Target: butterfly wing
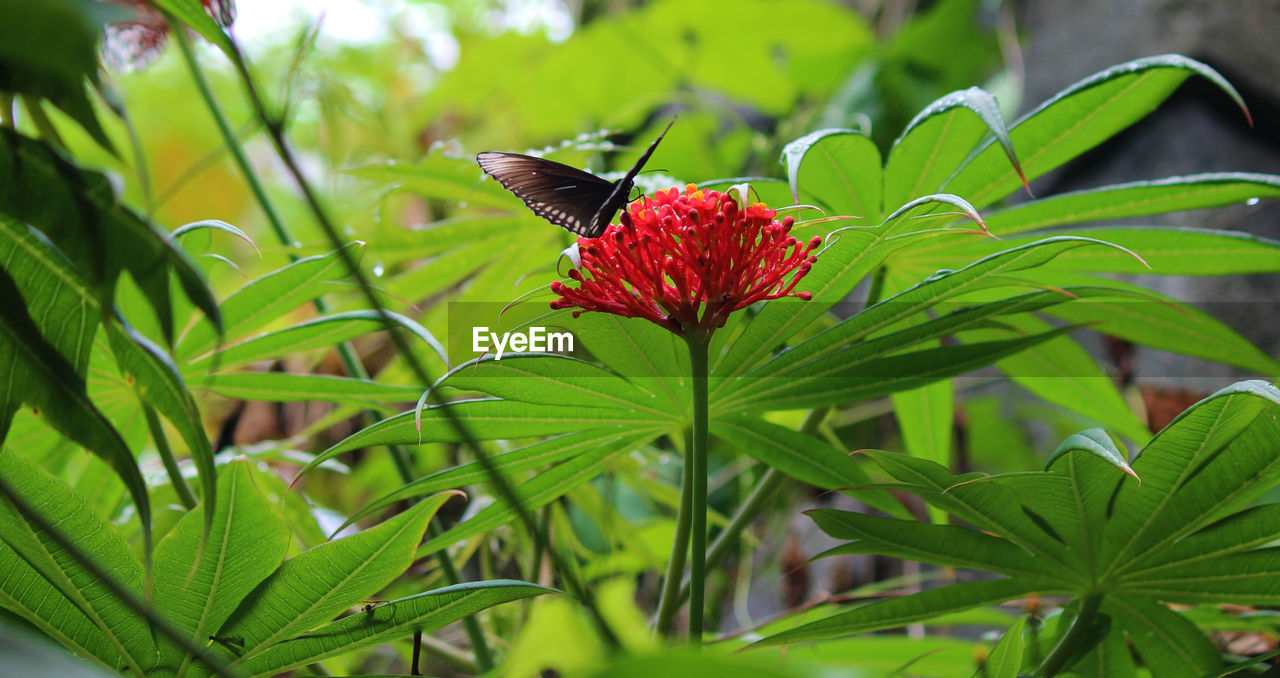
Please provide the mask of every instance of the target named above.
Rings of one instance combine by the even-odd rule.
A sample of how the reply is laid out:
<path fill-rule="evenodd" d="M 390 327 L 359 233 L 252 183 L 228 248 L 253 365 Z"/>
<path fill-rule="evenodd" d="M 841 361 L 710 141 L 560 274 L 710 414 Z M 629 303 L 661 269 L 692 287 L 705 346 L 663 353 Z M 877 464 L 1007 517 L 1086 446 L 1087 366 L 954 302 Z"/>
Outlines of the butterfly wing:
<path fill-rule="evenodd" d="M 541 158 L 512 153 L 484 152 L 476 156 L 476 161 L 483 170 L 524 202 L 534 214 L 554 224 L 582 236 L 597 237 L 603 232 L 603 227 L 596 228 L 596 215 L 616 191 L 617 184 L 569 166 Z"/>
<path fill-rule="evenodd" d="M 601 203 L 596 213 L 592 215 L 590 223 L 602 232 L 617 211 L 623 207 L 634 185 L 634 180 L 652 155 L 674 122 L 673 119 L 658 137 L 651 144 L 628 172 L 625 177 L 612 185 L 612 190 L 605 200 Z"/>

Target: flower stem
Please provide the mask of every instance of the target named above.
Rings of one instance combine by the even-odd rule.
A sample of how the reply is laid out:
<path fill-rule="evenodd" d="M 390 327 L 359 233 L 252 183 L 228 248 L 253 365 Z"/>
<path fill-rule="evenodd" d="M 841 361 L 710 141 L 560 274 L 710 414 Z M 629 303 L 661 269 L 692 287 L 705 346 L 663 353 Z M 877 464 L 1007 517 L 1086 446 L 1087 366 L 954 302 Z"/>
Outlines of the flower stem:
<path fill-rule="evenodd" d="M 1103 596 L 1099 593 L 1090 593 L 1082 597 L 1080 608 L 1069 629 L 1035 672 L 1035 676 L 1047 678 L 1057 675 L 1061 671 L 1068 668 L 1067 662 L 1078 657 L 1081 645 L 1090 635 L 1090 631 L 1101 604 Z"/>
<path fill-rule="evenodd" d="M 687 452 L 692 457 L 691 472 L 684 482 L 691 485 L 691 540 L 689 638 L 690 644 L 696 648 L 701 648 L 703 629 L 707 529 L 708 435 L 708 354 L 709 334 L 692 333 L 686 337 L 690 352 L 690 361 L 692 378 L 693 424 L 692 444 Z"/>
<path fill-rule="evenodd" d="M 692 485 L 690 481 L 693 476 L 692 431 L 686 437 L 686 443 L 684 451 L 684 467 L 681 482 L 681 496 L 676 519 L 676 529 L 657 617 L 657 631 L 659 635 L 666 636 L 670 634 L 674 618 L 681 605 L 688 595 L 687 586 L 682 590 L 681 586 L 687 557 L 691 529 L 692 503 Z"/>
<path fill-rule="evenodd" d="M 706 562 L 707 567 L 715 567 L 728 554 L 729 550 L 737 541 L 740 534 L 757 516 L 787 479 L 784 473 L 770 467 L 760 478 L 751 492 L 732 517 L 729 523 L 717 536 L 707 551 Z M 799 431 L 811 435 L 816 431 L 829 412 L 829 408 L 824 407 L 811 410 Z M 681 590 L 676 604 L 677 606 L 688 598 L 690 591 L 687 583 Z"/>

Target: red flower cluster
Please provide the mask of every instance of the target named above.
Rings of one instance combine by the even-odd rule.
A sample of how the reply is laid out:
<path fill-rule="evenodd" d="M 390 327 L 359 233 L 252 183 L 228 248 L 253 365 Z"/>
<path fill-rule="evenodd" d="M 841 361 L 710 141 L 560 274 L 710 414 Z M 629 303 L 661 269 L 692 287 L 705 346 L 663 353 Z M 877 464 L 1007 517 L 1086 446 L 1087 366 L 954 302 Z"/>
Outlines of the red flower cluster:
<path fill-rule="evenodd" d="M 578 308 L 575 317 L 586 311 L 606 312 L 626 317 L 642 317 L 680 334 L 708 332 L 724 325 L 730 313 L 759 301 L 784 297 L 811 298 L 808 292 L 794 292 L 795 285 L 806 275 L 817 258 L 811 253 L 820 243 L 818 236 L 804 244 L 788 234 L 795 219 L 775 220 L 776 212 L 759 202 L 742 209 L 730 195 L 688 185 L 683 193 L 674 188 L 632 201 L 617 224 L 611 224 L 599 238 L 582 238 L 578 241 L 582 267 L 568 275 L 580 284 L 573 288 L 557 281 L 550 287 L 560 298 L 550 303 L 553 309 Z"/>
<path fill-rule="evenodd" d="M 146 0 L 108 0 L 116 4 L 136 10 L 136 16 L 129 20 L 107 25 L 104 43 L 104 52 L 112 66 L 118 68 L 139 68 L 151 62 L 160 52 L 168 38 L 169 27 L 161 14 Z M 205 12 L 225 27 L 230 27 L 235 15 L 235 0 L 201 0 Z"/>

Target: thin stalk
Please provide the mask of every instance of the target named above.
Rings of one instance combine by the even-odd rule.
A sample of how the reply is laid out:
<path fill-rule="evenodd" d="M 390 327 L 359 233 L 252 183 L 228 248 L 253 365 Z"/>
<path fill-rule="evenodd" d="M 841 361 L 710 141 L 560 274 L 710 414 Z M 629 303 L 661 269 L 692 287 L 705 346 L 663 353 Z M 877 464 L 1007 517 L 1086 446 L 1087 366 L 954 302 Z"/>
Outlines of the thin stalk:
<path fill-rule="evenodd" d="M 685 453 L 692 457 L 691 476 L 684 478 L 684 483 L 692 485 L 691 500 L 691 539 L 689 637 L 690 644 L 696 649 L 702 646 L 706 565 L 708 454 L 708 352 L 709 336 L 701 333 L 692 333 L 686 337 L 689 348 L 692 380 L 693 420 L 692 446 Z"/>
<path fill-rule="evenodd" d="M 224 143 L 258 203 L 279 243 L 287 248 L 295 241 L 268 197 L 264 187 L 243 151 L 238 138 L 220 107 L 196 59 L 185 31 L 180 26 L 171 32 L 179 45 L 191 76 L 222 136 Z M 463 618 L 464 626 L 473 648 L 477 664 L 486 672 L 493 667 L 492 656 L 482 629 L 474 615 Z M 336 351 L 349 376 L 358 379 L 368 379 L 367 371 L 350 344 L 344 342 L 336 345 Z M 388 446 L 395 467 L 402 481 L 407 484 L 415 480 L 407 455 L 400 446 Z M 437 554 L 445 580 L 452 586 L 463 582 L 447 551 L 442 550 Z M 363 416 L 369 424 L 381 421 L 380 414 L 367 410 Z M 325 313 L 328 308 L 321 297 L 312 301 L 318 313 Z M 287 257 L 292 261 L 298 261 L 298 256 L 290 252 Z M 435 518 L 429 526 L 439 531 Z"/>
<path fill-rule="evenodd" d="M 480 673 L 489 671 L 493 666 L 493 660 L 491 652 L 477 618 L 472 615 L 464 618 L 464 625 L 471 643 L 476 665 L 480 668 Z M 461 583 L 462 579 L 451 556 L 447 555 L 446 548 L 437 553 L 441 571 L 446 581 L 451 585 Z M 428 534 L 431 539 L 440 535 L 443 531 L 438 521 L 433 517 L 428 526 Z"/>
<path fill-rule="evenodd" d="M 143 408 L 147 424 L 171 483 L 181 503 L 186 509 L 191 510 L 196 507 L 197 501 L 192 491 L 182 476 L 175 457 L 165 435 L 160 421 L 151 405 L 144 403 Z"/>
<path fill-rule="evenodd" d="M 706 565 L 710 568 L 716 567 L 734 545 L 742 531 L 756 518 L 772 497 L 784 484 L 787 477 L 775 468 L 770 467 L 761 477 L 754 488 L 713 542 L 706 555 Z M 801 432 L 810 435 L 814 434 L 831 409 L 825 407 L 811 410 L 800 428 Z M 690 596 L 690 588 L 687 582 L 681 590 L 676 605 L 684 602 Z"/>
<path fill-rule="evenodd" d="M 1081 645 L 1090 634 L 1090 629 L 1101 605 L 1103 596 L 1099 593 L 1089 593 L 1082 597 L 1080 608 L 1069 629 L 1035 672 L 1037 677 L 1050 678 L 1068 667 L 1065 663 L 1078 654 Z"/>
<path fill-rule="evenodd" d="M 676 530 L 659 606 L 657 622 L 657 633 L 662 636 L 668 636 L 671 631 L 674 619 L 681 605 L 688 596 L 688 583 L 681 588 L 688 551 L 691 530 L 692 502 L 692 484 L 690 480 L 693 476 L 692 431 L 687 431 L 683 470 L 681 482 L 681 495 L 676 518 Z"/>
<path fill-rule="evenodd" d="M 386 312 L 365 275 L 347 250 L 342 247 L 342 238 L 304 173 L 285 136 L 283 117 L 269 113 L 245 59 L 233 37 L 228 36 L 230 49 L 227 54 L 238 74 L 254 114 L 263 125 L 279 158 L 303 195 L 308 208 L 321 230 L 336 250 L 346 269 L 354 279 L 372 310 L 386 319 Z M 445 407 L 443 415 L 464 446 L 472 450 L 500 497 L 514 509 L 518 519 L 537 539 L 545 541 L 545 536 L 539 530 L 535 519 L 523 504 L 506 477 L 499 472 L 465 423 L 458 419 L 453 411 Z M 616 635 L 608 625 L 596 604 L 593 591 L 584 584 L 568 566 L 559 552 L 547 546 L 546 551 L 554 569 L 559 572 L 571 594 L 578 598 L 590 615 L 597 630 L 611 649 L 620 646 Z M 435 383 L 403 337 L 387 320 L 386 324 L 394 347 L 421 384 Z"/>

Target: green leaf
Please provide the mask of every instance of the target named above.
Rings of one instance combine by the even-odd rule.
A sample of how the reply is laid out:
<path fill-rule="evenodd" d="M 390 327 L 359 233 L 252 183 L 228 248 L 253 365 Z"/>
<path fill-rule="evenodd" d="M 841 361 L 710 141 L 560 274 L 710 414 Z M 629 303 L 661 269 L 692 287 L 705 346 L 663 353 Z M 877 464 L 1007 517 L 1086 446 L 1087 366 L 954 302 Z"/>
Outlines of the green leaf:
<path fill-rule="evenodd" d="M 108 678 L 119 674 L 114 671 L 106 671 L 87 663 L 46 639 L 10 624 L 0 618 L 0 655 L 4 661 L 6 670 L 16 676 L 54 675 L 60 678 Z"/>
<path fill-rule="evenodd" d="M 1052 469 L 1060 458 L 1071 452 L 1079 451 L 1094 455 L 1133 477 L 1134 473 L 1128 462 L 1127 452 L 1123 445 L 1103 429 L 1095 428 L 1074 434 L 1063 441 L 1051 455 L 1046 464 L 1046 469 Z"/>
<path fill-rule="evenodd" d="M 684 343 L 668 331 L 640 318 L 625 318 L 605 313 L 587 313 L 574 320 L 568 326 L 582 342 L 589 352 L 615 373 L 624 376 L 633 384 L 665 399 L 670 403 L 667 407 L 683 411 L 688 408 L 691 397 L 687 377 L 690 373 L 688 351 Z"/>
<path fill-rule="evenodd" d="M 179 432 L 187 446 L 189 455 L 199 472 L 205 502 L 216 502 L 216 472 L 214 466 L 214 452 L 205 431 L 195 400 L 187 389 L 177 368 L 168 354 L 149 340 L 128 326 L 118 327 L 116 323 L 107 323 L 106 331 L 114 356 L 126 381 L 131 383 L 140 401 L 153 407 L 167 418 Z"/>
<path fill-rule="evenodd" d="M 727 401 L 714 403 L 718 412 L 797 409 L 845 404 L 923 386 L 937 380 L 961 375 L 996 362 L 1076 329 L 1070 326 L 1023 338 L 982 342 L 913 351 L 890 356 L 866 359 L 841 368 L 835 359 L 845 356 L 837 354 L 826 361 L 826 371 L 819 376 L 766 377 L 750 380 L 750 386 L 741 389 L 742 395 Z"/>
<path fill-rule="evenodd" d="M 996 365 L 1016 383 L 1037 396 L 1113 429 L 1129 439 L 1141 443 L 1150 438 L 1149 429 L 1139 419 L 1112 380 L 1086 350 L 1070 337 L 1061 336 L 1000 360 Z M 1003 318 L 1010 326 L 1027 335 L 1041 335 L 1055 326 L 1031 315 Z M 980 330 L 972 333 L 972 339 L 992 339 L 1007 335 L 1005 331 Z"/>
<path fill-rule="evenodd" d="M 939 381 L 921 388 L 892 394 L 894 411 L 906 450 L 912 455 L 946 465 L 950 464 L 955 403 L 954 386 L 950 381 Z"/>
<path fill-rule="evenodd" d="M 318 374 L 292 374 L 272 372 L 246 372 L 208 375 L 199 379 L 200 387 L 230 398 L 272 402 L 295 402 L 320 401 L 371 407 L 383 403 L 405 403 L 415 401 L 421 396 L 421 389 L 417 387 L 386 384 L 358 379 Z"/>
<path fill-rule="evenodd" d="M 235 48 L 230 39 L 219 24 L 207 14 L 200 0 L 155 0 L 155 4 L 172 14 L 206 40 L 220 49 L 233 61 L 237 59 Z"/>
<path fill-rule="evenodd" d="M 606 407 L 640 412 L 659 417 L 681 413 L 671 402 L 634 386 L 627 380 L 614 373 L 576 358 L 552 354 L 523 353 L 509 355 L 500 360 L 487 358 L 462 364 L 436 382 L 432 390 L 447 387 L 484 392 L 505 399 L 547 405 Z"/>
<path fill-rule="evenodd" d="M 1222 556 L 1263 546 L 1280 539 L 1280 503 L 1272 503 L 1249 508 L 1231 515 L 1181 539 L 1146 562 L 1144 566 L 1135 568 L 1132 576 L 1137 580 L 1147 576 L 1159 576 L 1167 569 L 1179 569 Z"/>
<path fill-rule="evenodd" d="M 1098 331 L 1150 347 L 1236 366 L 1267 375 L 1280 375 L 1280 363 L 1211 315 L 1166 296 L 1115 280 L 1108 280 L 1104 283 L 1117 290 L 1128 290 L 1149 295 L 1149 300 L 1112 300 L 1102 303 L 1089 302 L 1057 306 L 1046 310 L 1047 314 L 1080 324 L 1090 324 Z M 1055 273 L 1047 281 L 1059 286 L 1084 282 L 1103 282 L 1099 277 Z"/>
<path fill-rule="evenodd" d="M 1150 113 L 1192 75 L 1201 75 L 1224 91 L 1243 109 L 1243 102 L 1238 93 L 1215 71 L 1202 63 L 1177 55 L 1164 55 L 1134 60 L 1118 65 L 1077 82 L 1025 116 L 1011 127 L 1010 138 L 1021 159 L 1026 179 L 1034 179 L 1089 150 Z M 945 191 L 963 196 L 977 207 L 983 207 L 1015 191 L 1021 184 L 1018 173 L 995 143 L 989 142 L 986 147 L 961 168 L 945 186 Z"/>
<path fill-rule="evenodd" d="M 1058 536 L 1047 532 L 1019 502 L 1010 501 L 1009 494 L 994 482 L 978 482 L 980 475 L 953 476 L 946 468 L 929 461 L 877 450 L 865 450 L 861 453 L 869 456 L 894 478 L 905 484 L 905 488 L 929 502 L 950 512 L 980 529 L 1008 540 L 1034 555 L 1038 560 L 1074 577 L 1074 564 L 1079 558 Z"/>
<path fill-rule="evenodd" d="M 599 430 L 593 429 L 549 438 L 511 451 L 489 456 L 488 461 L 492 468 L 506 476 L 516 478 L 514 474 L 539 468 L 573 458 L 625 437 L 621 431 L 615 429 Z M 483 463 L 474 461 L 430 474 L 404 485 L 376 499 L 346 519 L 335 533 L 358 520 L 396 502 L 451 488 L 459 488 L 488 481 L 490 476 Z"/>
<path fill-rule="evenodd" d="M 0 538 L 96 626 L 130 669 L 140 675 L 156 661 L 156 647 L 146 620 L 87 569 L 76 554 L 65 550 L 50 534 L 39 529 L 7 499 L 0 497 Z M 112 573 L 117 584 L 142 599 L 143 567 L 129 545 L 112 524 L 108 521 L 81 496 L 45 470 L 7 449 L 0 449 L 0 475 L 18 496 L 48 524 L 56 527 L 62 535 L 76 544 L 82 553 L 92 555 L 98 565 Z"/>
<path fill-rule="evenodd" d="M 130 13 L 122 8 L 85 0 L 50 0 L 34 3 L 17 0 L 0 0 L 0 91 L 21 94 L 28 98 L 29 105 L 39 106 L 41 100 L 47 100 L 74 120 L 101 146 L 112 153 L 116 152 L 98 119 L 86 88 L 87 84 L 100 85 L 99 44 L 105 23 L 129 18 Z"/>
<path fill-rule="evenodd" d="M 1280 413 L 1280 390 L 1264 381 L 1246 381 L 1224 388 L 1188 409 L 1160 432 L 1132 464 L 1143 483 L 1125 483 L 1114 498 L 1111 520 L 1106 525 L 1102 563 L 1114 568 L 1139 559 L 1222 516 L 1227 509 L 1237 508 L 1270 487 L 1280 470 L 1280 457 L 1272 444 L 1280 429 L 1275 419 Z"/>
<path fill-rule="evenodd" d="M 846 453 L 823 440 L 752 416 L 732 416 L 712 419 L 710 423 L 710 433 L 745 454 L 800 481 L 825 489 L 838 489 L 870 483 L 870 479 L 862 468 Z M 902 513 L 901 504 L 884 492 L 869 491 L 856 493 L 859 499 L 890 513 Z"/>
<path fill-rule="evenodd" d="M 985 661 L 982 675 L 991 678 L 1018 678 L 1025 646 L 1023 633 L 1027 617 L 1021 617 L 1008 628 L 995 648 Z"/>
<path fill-rule="evenodd" d="M 27 138 L 7 128 L 0 128 L 0 212 L 41 232 L 67 259 L 98 300 L 100 308 L 111 308 L 119 275 L 127 270 L 154 311 L 166 342 L 172 338 L 172 316 L 169 273 L 174 271 L 187 297 L 207 316 L 211 333 L 220 323 L 217 305 L 196 264 L 168 235 L 148 220 L 119 202 L 109 179 L 103 174 L 79 168 L 47 145 Z"/>
<path fill-rule="evenodd" d="M 98 410 L 88 396 L 84 379 L 58 351 L 46 341 L 28 313 L 22 294 L 4 269 L 0 269 L 0 381 L 10 385 L 23 384 L 23 388 L 6 388 L 0 391 L 0 435 L 6 434 L 12 414 L 23 402 L 30 404 L 44 421 L 68 438 L 84 446 L 109 464 L 116 472 L 129 490 L 144 528 L 149 529 L 151 513 L 145 484 L 131 452 L 109 420 Z M 33 310 L 41 312 L 43 304 L 33 299 Z"/>
<path fill-rule="evenodd" d="M 344 171 L 354 176 L 396 186 L 428 198 L 435 198 L 477 207 L 489 207 L 525 211 L 518 199 L 502 188 L 498 182 L 486 180 L 480 169 L 472 159 L 450 158 L 437 153 L 428 156 L 416 164 L 397 161 L 390 161 L 351 168 Z"/>
<path fill-rule="evenodd" d="M 1129 678 L 1138 674 L 1132 652 L 1121 629 L 1112 626 L 1110 631 L 1103 640 L 1073 666 L 1071 673 L 1078 676 L 1092 678 Z"/>
<path fill-rule="evenodd" d="M 1270 548 L 1240 553 L 1234 553 L 1207 560 L 1193 556 L 1190 562 L 1165 566 L 1156 571 L 1146 570 L 1124 585 L 1123 590 L 1128 594 L 1146 595 L 1173 602 L 1214 602 L 1250 605 L 1275 605 L 1280 603 L 1280 548 Z"/>
<path fill-rule="evenodd" d="M 494 606 L 521 599 L 557 591 L 528 583 L 509 580 L 491 580 L 454 585 L 379 604 L 365 612 L 358 612 L 319 628 L 308 634 L 277 645 L 246 662 L 243 669 L 255 675 L 274 675 L 299 666 L 358 649 L 392 641 L 419 631 L 430 631 Z"/>
<path fill-rule="evenodd" d="M 923 195 L 937 193 L 980 141 L 990 133 L 1001 146 L 1014 169 L 1020 172 L 1018 161 L 995 97 L 980 88 L 972 87 L 965 90 L 950 93 L 932 103 L 917 115 L 894 143 L 885 167 L 885 205 L 900 205 Z"/>
<path fill-rule="evenodd" d="M 209 635 L 218 630 L 245 597 L 281 565 L 290 541 L 290 532 L 253 485 L 247 462 L 236 461 L 224 467 L 218 479 L 218 499 L 206 533 L 204 516 L 210 503 L 205 501 L 184 516 L 157 545 L 153 559 L 154 574 L 153 593 L 157 609 L 199 645 L 204 645 Z M 174 642 L 161 640 L 161 665 L 181 676 L 193 658 Z"/>
<path fill-rule="evenodd" d="M 1220 668 L 1222 663 L 1217 649 L 1212 642 L 1189 621 L 1155 601 L 1130 596 L 1111 596 L 1104 602 L 1103 611 L 1113 617 L 1113 627 L 1121 627 L 1133 641 L 1134 647 L 1155 676 L 1199 678 Z"/>
<path fill-rule="evenodd" d="M 871 603 L 767 637 L 754 645 L 767 645 L 833 638 L 857 633 L 901 626 L 949 612 L 956 612 L 976 607 L 1004 602 L 1036 591 L 1035 585 L 1019 579 L 999 579 L 951 585 L 901 597 Z"/>
<path fill-rule="evenodd" d="M 985 220 L 991 232 L 1001 237 L 1058 225 L 1163 214 L 1173 212 L 1241 204 L 1254 199 L 1280 197 L 1280 178 L 1275 175 L 1234 172 L 1219 172 L 1172 177 L 1156 180 L 1114 184 L 1097 188 L 1063 193 L 1023 203 L 986 214 Z M 1201 262 L 1206 265 L 1229 263 L 1225 262 Z M 1236 233 L 1240 237 L 1249 238 L 1248 234 Z M 1107 236 L 1094 236 L 1111 241 Z"/>
<path fill-rule="evenodd" d="M 1052 237 L 989 255 L 956 271 L 941 271 L 846 320 L 785 351 L 753 373 L 758 376 L 769 374 L 785 374 L 786 370 L 831 354 L 859 341 L 863 341 L 877 332 L 889 329 L 926 310 L 937 307 L 940 303 L 966 293 L 997 285 L 1008 285 L 1008 275 L 1041 266 L 1066 252 L 1090 245 L 1110 245 L 1101 241 L 1086 239 Z M 1020 303 L 1028 303 L 1026 311 L 1038 310 L 1040 300 L 1051 299 L 1050 295 L 1016 297 L 1004 302 L 1006 306 L 1002 313 L 1018 312 Z M 757 317 L 748 332 L 761 320 Z"/>
<path fill-rule="evenodd" d="M 617 456 L 635 448 L 656 435 L 656 432 L 644 432 L 625 436 L 602 444 L 560 463 L 525 482 L 518 483 L 512 488 L 521 505 L 527 512 L 542 507 L 604 471 Z M 430 539 L 419 548 L 417 557 L 422 557 L 439 551 L 461 541 L 486 532 L 517 517 L 516 510 L 505 499 L 499 498 L 469 519 Z"/>
<path fill-rule="evenodd" d="M 459 442 L 462 438 L 442 410 L 449 408 L 455 421 L 467 426 L 474 436 L 481 440 L 522 439 L 612 426 L 623 432 L 643 427 L 653 427 L 663 431 L 671 426 L 669 421 L 612 408 L 579 408 L 569 411 L 563 407 L 502 400 L 474 400 L 451 403 L 423 410 L 420 430 L 415 421 L 415 412 L 408 412 L 394 416 L 361 430 L 326 450 L 300 471 L 299 476 L 340 453 L 369 446 L 393 444 L 419 444 L 423 442 Z"/>
<path fill-rule="evenodd" d="M 1052 581 L 1057 574 L 1027 552 L 1007 540 L 964 527 L 923 523 L 912 520 L 876 517 L 853 512 L 823 509 L 805 511 L 826 534 L 837 539 L 855 540 L 854 544 L 839 548 L 839 553 L 877 553 L 922 562 L 994 571 L 1013 576 L 1021 576 Z"/>
<path fill-rule="evenodd" d="M 187 372 L 192 373 L 216 364 L 220 370 L 318 348 L 328 348 L 368 333 L 387 330 L 389 326 L 407 330 L 425 343 L 447 364 L 448 360 L 443 347 L 432 334 L 418 323 L 397 313 L 368 310 L 358 310 L 326 315 L 283 329 L 274 331 L 234 344 L 214 353 L 209 353 L 188 363 Z"/>
<path fill-rule="evenodd" d="M 243 639 L 246 652 L 235 661 L 240 664 L 286 641 L 331 619 L 340 612 L 380 591 L 405 571 L 415 558 L 414 553 L 430 518 L 454 493 L 441 493 L 372 528 L 346 538 L 316 546 L 288 560 L 251 592 L 217 632 L 217 636 Z"/>
<path fill-rule="evenodd" d="M 829 129 L 814 132 L 790 143 L 783 149 L 782 158 L 790 183 L 793 200 L 799 203 L 799 190 L 802 183 L 805 191 L 815 196 L 830 212 L 829 216 L 853 216 L 853 224 L 874 225 L 880 222 L 882 214 L 882 181 L 881 156 L 875 145 L 866 135 L 854 130 Z"/>
<path fill-rule="evenodd" d="M 94 659 L 113 671 L 118 671 L 121 665 L 120 656 L 103 630 L 56 587 L 4 543 L 0 541 L 0 606 L 11 611 L 65 648 L 85 657 Z M 3 647 L 9 630 L 0 634 L 0 656 L 11 657 Z"/>
<path fill-rule="evenodd" d="M 1156 275 L 1224 275 L 1250 273 L 1272 273 L 1280 271 L 1280 242 L 1241 232 L 1185 227 L 1126 226 L 1122 227 L 1093 227 L 1054 231 L 1055 234 L 1100 239 L 1118 246 L 1115 250 L 1089 249 L 1066 253 L 1046 266 L 1054 272 L 1067 270 Z M 912 270 L 926 271 L 970 261 L 975 257 L 987 255 L 996 245 L 986 242 L 954 244 L 946 248 L 923 245 L 913 249 L 904 264 Z M 1032 234 L 1009 238 L 998 243 L 1001 248 L 1028 243 L 1042 237 Z"/>
<path fill-rule="evenodd" d="M 348 275 L 339 252 L 335 251 L 327 254 L 304 258 L 252 281 L 226 299 L 221 305 L 224 333 L 227 339 L 237 339 L 276 320 L 295 308 L 313 299 L 332 291 L 329 282 Z M 175 351 L 176 356 L 185 362 L 215 348 L 218 338 L 215 328 L 205 321 L 194 326 L 181 338 Z M 354 242 L 343 247 L 355 257 L 362 243 Z"/>

